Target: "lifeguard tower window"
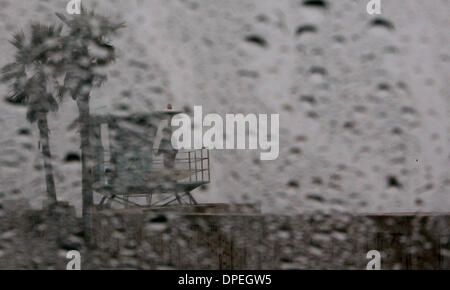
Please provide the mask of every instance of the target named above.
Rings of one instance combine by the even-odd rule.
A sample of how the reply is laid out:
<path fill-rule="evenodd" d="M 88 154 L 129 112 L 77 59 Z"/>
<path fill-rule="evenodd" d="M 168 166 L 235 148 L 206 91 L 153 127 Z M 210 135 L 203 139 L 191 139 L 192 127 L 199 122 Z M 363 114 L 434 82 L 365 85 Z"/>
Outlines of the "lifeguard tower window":
<path fill-rule="evenodd" d="M 175 203 L 182 204 L 197 204 L 191 192 L 198 187 L 210 182 L 210 165 L 208 149 L 189 150 L 171 150 L 172 156 L 168 157 L 168 149 L 154 148 L 158 127 L 161 122 L 168 121 L 175 111 L 159 112 L 151 114 L 122 117 L 110 115 L 93 116 L 91 120 L 91 140 L 94 150 L 92 157 L 94 180 L 94 191 L 102 196 L 98 208 L 112 207 L 112 202 L 129 207 L 142 207 L 165 206 Z M 167 158 L 174 158 L 173 165 L 168 167 Z"/>

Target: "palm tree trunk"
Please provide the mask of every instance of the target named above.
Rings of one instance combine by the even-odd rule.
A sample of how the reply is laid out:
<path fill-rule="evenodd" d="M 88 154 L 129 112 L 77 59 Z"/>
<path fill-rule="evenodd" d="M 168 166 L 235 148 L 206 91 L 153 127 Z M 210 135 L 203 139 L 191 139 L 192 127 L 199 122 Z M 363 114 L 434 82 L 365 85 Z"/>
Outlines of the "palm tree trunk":
<path fill-rule="evenodd" d="M 49 133 L 47 117 L 45 114 L 39 118 L 38 123 L 38 127 L 40 134 L 40 138 L 42 146 L 42 151 L 44 162 L 44 168 L 46 177 L 46 181 L 47 195 L 49 205 L 57 203 L 57 199 L 54 178 L 53 173 L 53 169 L 51 161 L 51 156 L 49 140 Z"/>
<path fill-rule="evenodd" d="M 91 246 L 93 245 L 93 199 L 91 163 L 92 158 L 90 144 L 90 124 L 89 99 L 89 95 L 85 96 L 80 96 L 77 100 L 77 104 L 79 111 L 80 132 L 81 140 L 81 152 L 82 174 L 82 211 L 85 237 L 86 243 Z"/>

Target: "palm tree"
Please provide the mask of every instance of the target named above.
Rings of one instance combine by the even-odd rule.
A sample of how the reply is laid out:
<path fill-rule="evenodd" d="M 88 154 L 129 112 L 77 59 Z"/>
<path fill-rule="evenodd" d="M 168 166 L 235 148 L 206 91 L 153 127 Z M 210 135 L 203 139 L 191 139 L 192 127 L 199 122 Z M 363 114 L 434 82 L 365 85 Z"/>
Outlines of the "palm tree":
<path fill-rule="evenodd" d="M 69 94 L 77 103 L 79 114 L 78 120 L 80 125 L 82 173 L 82 207 L 85 236 L 86 241 L 92 245 L 92 220 L 93 200 L 92 177 L 92 151 L 89 138 L 90 134 L 90 109 L 89 104 L 92 88 L 100 86 L 106 79 L 106 74 L 101 72 L 101 68 L 107 66 L 115 60 L 115 51 L 113 46 L 109 44 L 107 38 L 114 35 L 119 28 L 123 27 L 123 23 L 115 23 L 111 21 L 106 17 L 87 11 L 82 8 L 80 15 L 74 15 L 70 18 L 58 13 L 56 14 L 69 29 L 68 35 L 63 37 L 63 41 L 65 50 L 68 54 L 64 61 L 64 69 L 66 74 L 62 91 L 62 95 Z"/>
<path fill-rule="evenodd" d="M 2 69 L 0 81 L 10 83 L 11 95 L 7 97 L 11 102 L 25 104 L 27 107 L 27 120 L 32 123 L 37 123 L 40 135 L 46 180 L 47 196 L 49 205 L 56 204 L 57 200 L 53 171 L 51 160 L 51 154 L 49 140 L 49 132 L 47 116 L 50 111 L 54 111 L 58 109 L 58 104 L 55 98 L 59 90 L 59 86 L 57 80 L 57 58 L 61 47 L 58 41 L 62 30 L 62 26 L 45 26 L 38 24 L 32 24 L 28 38 L 23 32 L 15 34 L 10 42 L 17 49 L 14 62 L 5 65 Z"/>

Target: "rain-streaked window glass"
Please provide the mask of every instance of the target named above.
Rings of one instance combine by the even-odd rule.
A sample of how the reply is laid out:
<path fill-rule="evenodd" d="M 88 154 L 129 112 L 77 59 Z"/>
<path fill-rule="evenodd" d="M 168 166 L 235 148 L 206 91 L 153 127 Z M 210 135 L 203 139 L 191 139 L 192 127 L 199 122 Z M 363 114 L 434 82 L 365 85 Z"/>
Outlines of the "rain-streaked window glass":
<path fill-rule="evenodd" d="M 0 0 L 0 269 L 244 269 L 257 270 L 290 269 L 450 269 L 449 82 L 450 63 L 448 27 L 449 1 L 359 1 L 181 0 L 162 1 L 52 0 L 44 1 Z"/>

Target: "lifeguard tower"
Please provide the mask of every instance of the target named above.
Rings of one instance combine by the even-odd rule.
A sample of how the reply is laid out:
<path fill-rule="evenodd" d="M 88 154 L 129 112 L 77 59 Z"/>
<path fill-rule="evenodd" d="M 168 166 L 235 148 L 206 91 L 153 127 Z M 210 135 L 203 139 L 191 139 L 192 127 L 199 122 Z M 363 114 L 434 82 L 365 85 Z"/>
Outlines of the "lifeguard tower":
<path fill-rule="evenodd" d="M 175 204 L 198 204 L 191 193 L 196 188 L 210 182 L 210 165 L 208 149 L 189 150 L 180 150 L 176 153 L 173 164 L 169 169 L 166 165 L 164 154 L 158 155 L 158 142 L 159 133 L 166 122 L 169 127 L 172 116 L 182 112 L 172 110 L 168 105 L 169 109 L 147 114 L 142 114 L 124 117 L 111 115 L 92 116 L 91 123 L 91 140 L 94 150 L 93 158 L 94 168 L 94 192 L 101 195 L 99 208 L 112 207 L 112 203 L 120 204 L 126 207 L 141 207 L 148 208 L 165 206 Z"/>

